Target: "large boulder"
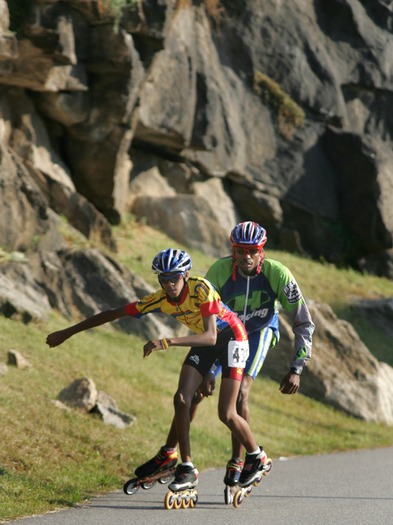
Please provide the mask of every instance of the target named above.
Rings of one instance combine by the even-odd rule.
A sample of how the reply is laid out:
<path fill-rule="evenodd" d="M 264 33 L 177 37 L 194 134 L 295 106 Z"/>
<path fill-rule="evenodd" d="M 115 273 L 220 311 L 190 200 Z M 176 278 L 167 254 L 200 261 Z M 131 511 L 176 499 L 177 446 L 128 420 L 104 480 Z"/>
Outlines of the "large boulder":
<path fill-rule="evenodd" d="M 120 411 L 114 399 L 106 393 L 97 389 L 96 385 L 93 379 L 84 377 L 75 380 L 66 387 L 61 390 L 54 405 L 67 409 L 72 408 L 80 409 L 86 412 L 97 415 L 102 419 L 105 424 L 116 426 L 117 428 L 122 429 L 136 422 L 136 417 Z"/>
<path fill-rule="evenodd" d="M 393 368 L 385 363 L 380 363 L 370 352 L 349 323 L 338 318 L 327 304 L 319 304 L 311 301 L 309 307 L 316 329 L 313 338 L 313 355 L 301 377 L 301 392 L 322 402 L 344 411 L 356 417 L 369 421 L 378 421 L 393 425 Z M 293 344 L 294 336 L 289 323 L 283 314 L 281 318 L 281 340 L 278 347 L 270 351 L 264 365 L 263 371 L 278 382 L 287 373 L 293 352 Z"/>
<path fill-rule="evenodd" d="M 151 226 L 164 230 L 169 236 L 182 245 L 193 247 L 213 256 L 221 256 L 223 248 L 230 249 L 228 225 L 236 224 L 238 220 L 233 204 L 225 191 L 221 180 L 213 178 L 204 182 L 196 182 L 191 185 L 187 193 L 176 193 L 174 189 L 155 167 L 139 173 L 131 182 L 132 196 L 129 200 L 129 209 L 135 216 L 146 219 Z"/>

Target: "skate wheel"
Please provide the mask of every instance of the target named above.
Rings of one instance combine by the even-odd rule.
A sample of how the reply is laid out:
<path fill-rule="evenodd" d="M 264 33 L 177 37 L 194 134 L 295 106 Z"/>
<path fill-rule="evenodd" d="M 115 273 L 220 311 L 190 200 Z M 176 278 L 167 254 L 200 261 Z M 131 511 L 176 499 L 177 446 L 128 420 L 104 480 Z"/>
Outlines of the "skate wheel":
<path fill-rule="evenodd" d="M 260 483 L 262 479 L 262 472 L 261 475 L 253 482 L 253 486 L 258 486 Z"/>
<path fill-rule="evenodd" d="M 194 508 L 197 504 L 198 500 L 198 494 L 194 489 L 191 493 L 190 500 L 190 508 Z"/>
<path fill-rule="evenodd" d="M 161 484 L 167 484 L 173 477 L 173 475 L 168 475 L 170 476 L 163 477 L 157 480 Z"/>
<path fill-rule="evenodd" d="M 156 483 L 156 481 L 152 481 L 150 482 L 143 482 L 139 485 L 143 488 L 141 489 L 147 490 L 151 489 Z"/>
<path fill-rule="evenodd" d="M 190 505 L 190 495 L 186 495 L 186 496 L 182 498 L 181 505 L 183 509 L 187 509 Z"/>
<path fill-rule="evenodd" d="M 164 505 L 167 510 L 171 510 L 173 508 L 175 500 L 175 497 L 173 493 L 172 492 L 168 492 L 165 497 L 164 501 Z"/>
<path fill-rule="evenodd" d="M 253 485 L 250 486 L 246 488 L 248 489 L 245 490 L 245 494 L 244 495 L 245 497 L 249 497 L 252 491 L 253 487 Z"/>
<path fill-rule="evenodd" d="M 173 507 L 177 510 L 181 508 L 182 504 L 182 498 L 181 496 L 177 496 L 176 498 L 175 496 Z"/>
<path fill-rule="evenodd" d="M 269 458 L 268 457 L 267 461 L 264 466 L 263 473 L 264 476 L 267 476 L 270 472 L 272 468 L 273 464 L 272 460 Z"/>
<path fill-rule="evenodd" d="M 132 479 L 131 479 L 124 484 L 123 489 L 124 493 L 128 495 L 132 495 L 138 491 L 139 489 L 140 484 L 138 478 L 134 478 Z"/>
<path fill-rule="evenodd" d="M 239 508 L 243 501 L 243 495 L 242 490 L 238 490 L 235 494 L 233 500 L 233 505 L 235 508 Z"/>
<path fill-rule="evenodd" d="M 233 503 L 233 494 L 232 490 L 230 486 L 226 485 L 224 491 L 224 500 L 226 505 L 229 505 Z"/>

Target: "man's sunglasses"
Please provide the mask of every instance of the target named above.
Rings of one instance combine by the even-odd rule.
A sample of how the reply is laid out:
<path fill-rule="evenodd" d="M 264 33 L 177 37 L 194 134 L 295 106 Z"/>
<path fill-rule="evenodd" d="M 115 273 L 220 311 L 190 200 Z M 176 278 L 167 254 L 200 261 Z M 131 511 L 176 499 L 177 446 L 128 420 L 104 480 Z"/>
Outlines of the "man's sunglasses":
<path fill-rule="evenodd" d="M 261 252 L 262 251 L 262 247 L 255 248 L 235 247 L 234 246 L 234 250 L 235 254 L 240 256 L 243 255 L 247 255 L 254 256 Z"/>
<path fill-rule="evenodd" d="M 182 277 L 185 275 L 182 273 L 174 275 L 160 275 L 158 276 L 158 280 L 160 283 L 161 284 L 170 284 L 174 285 L 178 283 L 181 277 Z"/>

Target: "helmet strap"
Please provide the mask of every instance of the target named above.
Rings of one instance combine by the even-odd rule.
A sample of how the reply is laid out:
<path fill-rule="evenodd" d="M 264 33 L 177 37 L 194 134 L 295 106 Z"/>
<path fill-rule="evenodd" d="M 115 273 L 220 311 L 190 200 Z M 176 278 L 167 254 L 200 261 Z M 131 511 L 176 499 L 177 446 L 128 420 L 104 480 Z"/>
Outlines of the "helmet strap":
<path fill-rule="evenodd" d="M 232 281 L 236 281 L 237 266 L 236 264 L 235 253 L 235 249 L 233 246 L 232 253 Z"/>
<path fill-rule="evenodd" d="M 258 265 L 256 271 L 257 275 L 259 275 L 261 271 L 265 257 L 265 253 L 263 249 L 264 248 L 262 248 Z"/>
<path fill-rule="evenodd" d="M 236 281 L 237 266 L 236 263 L 233 263 L 232 276 L 232 281 Z"/>

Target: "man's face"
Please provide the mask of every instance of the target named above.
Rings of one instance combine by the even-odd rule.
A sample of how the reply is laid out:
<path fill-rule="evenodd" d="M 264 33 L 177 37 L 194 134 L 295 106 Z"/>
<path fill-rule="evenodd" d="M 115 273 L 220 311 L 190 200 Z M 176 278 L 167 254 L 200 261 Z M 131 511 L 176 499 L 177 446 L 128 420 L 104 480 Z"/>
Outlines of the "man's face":
<path fill-rule="evenodd" d="M 181 293 L 184 285 L 185 278 L 185 274 L 181 273 L 176 274 L 172 274 L 168 273 L 169 274 L 162 274 L 158 276 L 158 280 L 161 286 L 167 295 L 173 299 L 178 297 Z"/>
<path fill-rule="evenodd" d="M 234 247 L 234 255 L 236 264 L 245 274 L 250 275 L 254 275 L 258 267 L 262 253 L 262 247 L 251 247 L 247 248 L 239 247 Z"/>

